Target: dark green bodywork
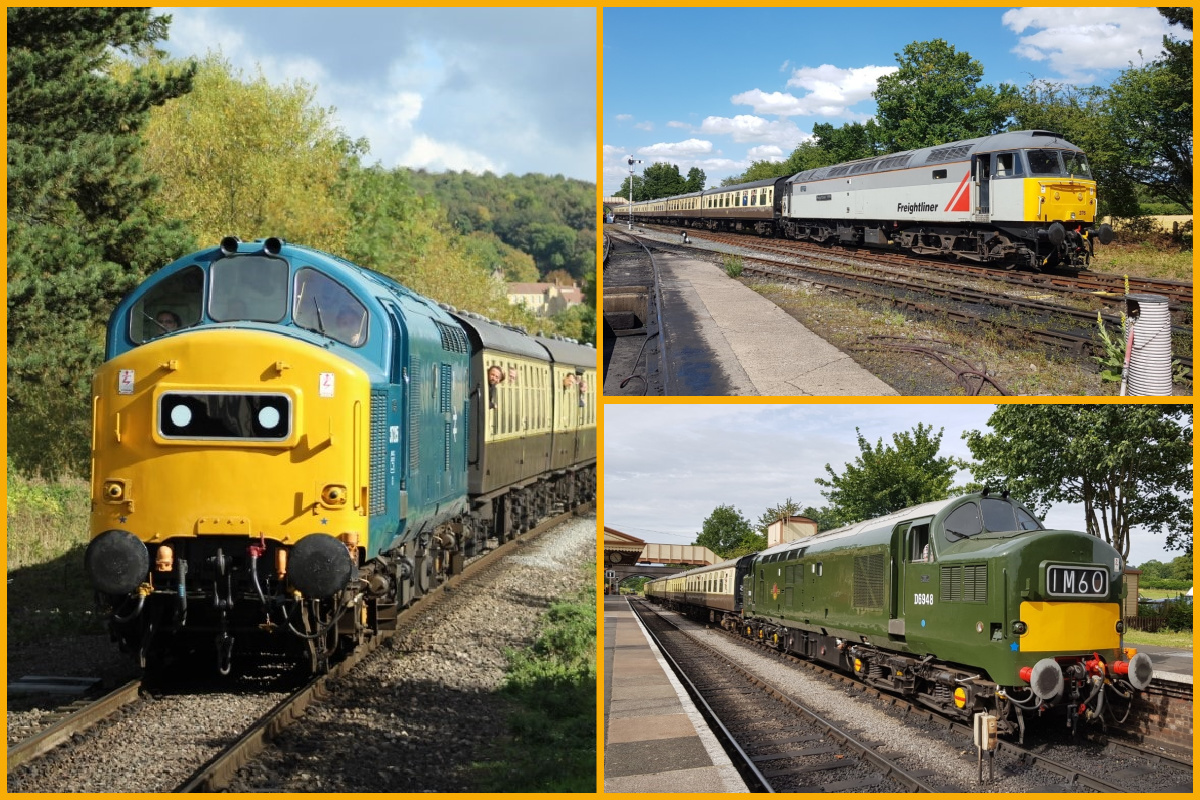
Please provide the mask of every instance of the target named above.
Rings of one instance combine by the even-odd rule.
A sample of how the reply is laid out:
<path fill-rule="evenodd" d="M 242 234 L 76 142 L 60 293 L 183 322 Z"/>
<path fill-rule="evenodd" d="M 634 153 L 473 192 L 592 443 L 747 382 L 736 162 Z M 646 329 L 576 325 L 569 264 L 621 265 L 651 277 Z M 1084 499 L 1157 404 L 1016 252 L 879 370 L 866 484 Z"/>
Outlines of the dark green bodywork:
<path fill-rule="evenodd" d="M 1018 670 L 1048 656 L 1100 654 L 1111 662 L 1118 654 L 1117 648 L 1046 652 L 1021 651 L 1013 629 L 1023 601 L 1065 601 L 1046 594 L 1045 568 L 1048 563 L 1100 567 L 1108 572 L 1107 594 L 1065 602 L 1120 603 L 1124 593 L 1122 560 L 1110 544 L 1084 533 L 1057 530 L 987 531 L 954 542 L 946 534 L 943 523 L 956 509 L 983 497 L 977 494 L 904 510 L 878 520 L 776 546 L 757 555 L 744 584 L 744 616 L 916 656 L 933 655 L 937 661 L 975 669 L 1002 686 L 1020 685 Z M 911 558 L 909 532 L 928 521 L 931 560 L 920 564 Z"/>

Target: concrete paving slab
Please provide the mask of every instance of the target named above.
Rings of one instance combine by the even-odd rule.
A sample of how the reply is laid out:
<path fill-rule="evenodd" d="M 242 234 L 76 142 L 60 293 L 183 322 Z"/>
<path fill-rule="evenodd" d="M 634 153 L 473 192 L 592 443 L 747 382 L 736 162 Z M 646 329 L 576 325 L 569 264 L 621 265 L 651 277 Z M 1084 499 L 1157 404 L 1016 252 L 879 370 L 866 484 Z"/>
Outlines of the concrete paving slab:
<path fill-rule="evenodd" d="M 834 396 L 871 396 L 898 395 L 897 391 L 856 363 L 852 358 L 803 326 L 779 307 L 728 276 L 717 265 L 675 254 L 656 253 L 663 285 L 670 373 L 679 393 L 693 395 Z"/>
<path fill-rule="evenodd" d="M 610 742 L 606 749 L 605 778 L 680 770 L 714 765 L 700 739 L 693 735 L 675 738 L 655 740 L 651 746 L 641 742 Z"/>
<path fill-rule="evenodd" d="M 608 733 L 608 742 L 617 742 L 644 741 L 696 735 L 696 731 L 688 715 L 682 713 L 671 715 L 665 715 L 654 717 L 632 717 L 613 720 Z"/>

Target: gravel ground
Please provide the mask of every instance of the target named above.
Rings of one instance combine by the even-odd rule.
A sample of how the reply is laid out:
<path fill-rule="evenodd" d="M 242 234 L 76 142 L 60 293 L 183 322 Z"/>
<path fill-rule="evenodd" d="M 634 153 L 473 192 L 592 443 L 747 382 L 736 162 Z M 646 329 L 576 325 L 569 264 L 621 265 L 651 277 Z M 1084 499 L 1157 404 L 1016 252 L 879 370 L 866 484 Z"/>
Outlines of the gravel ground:
<path fill-rule="evenodd" d="M 1017 764 L 1014 759 L 998 754 L 995 761 L 995 784 L 980 786 L 977 782 L 976 749 L 966 740 L 948 739 L 941 732 L 912 720 L 904 721 L 886 711 L 874 701 L 863 702 L 852 696 L 857 693 L 829 683 L 818 675 L 782 664 L 775 658 L 748 648 L 733 640 L 724 631 L 709 629 L 669 612 L 669 616 L 693 636 L 731 660 L 764 677 L 777 689 L 802 702 L 841 726 L 860 731 L 863 736 L 880 743 L 880 749 L 902 753 L 901 762 L 906 769 L 933 769 L 937 774 L 926 778 L 929 782 L 977 792 L 1014 792 L 1045 791 L 1052 787 L 1063 789 L 1061 778 Z"/>
<path fill-rule="evenodd" d="M 78 740 L 8 774 L 8 792 L 136 792 L 171 791 L 282 698 L 286 693 L 236 691 L 190 693 L 140 700 Z"/>
<path fill-rule="evenodd" d="M 111 690 L 137 677 L 140 673 L 131 656 L 121 653 L 107 635 L 64 637 L 36 645 L 10 646 L 7 655 L 8 679 L 14 681 L 25 676 L 92 677 L 100 679 L 104 690 Z M 72 697 L 37 695 L 17 695 L 9 694 L 7 716 L 8 744 L 13 745 L 57 721 L 59 707 L 76 699 Z"/>
<path fill-rule="evenodd" d="M 552 600 L 573 594 L 595 579 L 581 568 L 595 564 L 596 521 L 594 515 L 567 522 L 505 560 L 505 564 L 452 603 L 446 603 L 414 622 L 408 634 L 398 636 L 335 686 L 328 700 L 310 707 L 305 717 L 284 731 L 260 757 L 242 769 L 229 790 L 243 792 L 367 792 L 464 791 L 472 788 L 471 762 L 486 760 L 490 746 L 504 735 L 510 706 L 497 692 L 504 679 L 505 649 L 526 647 L 532 642 L 537 620 Z"/>

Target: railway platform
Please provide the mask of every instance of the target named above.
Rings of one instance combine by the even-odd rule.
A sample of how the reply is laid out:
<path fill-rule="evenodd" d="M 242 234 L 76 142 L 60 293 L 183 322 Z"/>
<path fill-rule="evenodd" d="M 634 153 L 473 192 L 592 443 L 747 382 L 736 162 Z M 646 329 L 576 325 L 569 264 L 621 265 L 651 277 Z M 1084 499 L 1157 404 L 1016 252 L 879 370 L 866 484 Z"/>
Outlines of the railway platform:
<path fill-rule="evenodd" d="M 746 786 L 694 705 L 642 628 L 623 596 L 605 596 L 604 613 L 604 726 L 605 734 L 604 783 L 606 792 L 747 792 Z"/>
<path fill-rule="evenodd" d="M 869 396 L 898 395 L 897 391 L 765 298 L 724 273 L 717 265 L 679 253 L 659 252 L 654 255 L 660 267 L 664 328 L 669 362 L 667 366 L 676 394 L 756 396 Z"/>

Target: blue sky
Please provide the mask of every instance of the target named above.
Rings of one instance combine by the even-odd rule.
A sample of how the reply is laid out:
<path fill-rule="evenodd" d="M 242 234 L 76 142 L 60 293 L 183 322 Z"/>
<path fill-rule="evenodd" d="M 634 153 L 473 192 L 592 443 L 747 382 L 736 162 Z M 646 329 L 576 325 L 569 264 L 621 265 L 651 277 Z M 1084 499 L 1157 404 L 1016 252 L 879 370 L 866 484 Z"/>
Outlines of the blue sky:
<path fill-rule="evenodd" d="M 218 48 L 234 65 L 252 75 L 259 67 L 273 84 L 301 78 L 316 87 L 319 104 L 335 107 L 341 127 L 353 138 L 367 137 L 372 145 L 368 162 L 427 169 L 559 174 L 594 182 L 596 157 L 596 13 L 594 8 L 549 9 L 463 8 L 228 8 L 159 8 L 154 11 L 173 15 L 169 41 L 163 47 L 174 57 L 201 56 Z"/>
<path fill-rule="evenodd" d="M 910 430 L 920 423 L 944 429 L 940 453 L 972 460 L 961 434 L 967 430 L 986 430 L 993 404 L 922 405 L 918 404 L 767 405 L 747 404 L 608 404 L 604 407 L 604 525 L 649 541 L 673 544 L 691 544 L 706 518 L 718 505 L 731 504 L 753 523 L 765 509 L 791 498 L 802 506 L 827 504 L 814 478 L 827 476 L 824 467 L 828 462 L 839 475 L 859 454 L 856 425 L 872 445 L 880 438 L 890 445 L 892 433 Z M 1164 551 L 1161 538 L 1134 528 L 1129 560 L 1136 565 L 1152 558 L 1166 562 L 1182 553 Z M 1087 530 L 1082 505 L 1057 504 L 1044 519 L 1049 528 Z M 964 470 L 954 483 L 961 485 L 972 478 Z"/>
<path fill-rule="evenodd" d="M 1085 85 L 1109 83 L 1127 64 L 1155 58 L 1168 25 L 1154 8 L 779 8 L 757 9 L 681 8 L 609 8 L 605 10 L 603 127 L 605 196 L 615 192 L 629 171 L 624 156 L 678 164 L 683 175 L 694 165 L 705 170 L 710 188 L 727 176 L 741 173 L 754 160 L 782 160 L 811 133 L 813 124 L 865 121 L 875 112 L 871 94 L 879 77 L 896 67 L 895 54 L 914 41 L 942 38 L 984 64 L 984 83 L 1026 85 L 1032 77 Z M 1179 39 L 1192 36 L 1177 25 L 1173 32 Z"/>

